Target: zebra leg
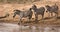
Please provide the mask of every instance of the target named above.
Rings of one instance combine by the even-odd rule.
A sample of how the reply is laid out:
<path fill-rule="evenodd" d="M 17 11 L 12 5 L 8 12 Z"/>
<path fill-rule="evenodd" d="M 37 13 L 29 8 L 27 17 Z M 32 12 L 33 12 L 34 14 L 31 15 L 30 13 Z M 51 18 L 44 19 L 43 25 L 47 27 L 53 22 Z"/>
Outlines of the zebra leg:
<path fill-rule="evenodd" d="M 51 11 L 51 17 L 53 17 L 53 13 Z"/>
<path fill-rule="evenodd" d="M 38 15 L 36 14 L 35 14 L 35 21 L 36 23 L 38 19 Z"/>
<path fill-rule="evenodd" d="M 48 17 L 50 17 L 50 13 L 48 13 Z"/>
<path fill-rule="evenodd" d="M 22 15 L 20 18 L 20 21 L 18 21 L 18 25 L 20 25 L 22 23 L 21 18 L 22 20 Z"/>
<path fill-rule="evenodd" d="M 44 17 L 44 13 L 42 16 L 42 21 L 44 24 L 44 19 L 43 21 Z"/>
<path fill-rule="evenodd" d="M 58 13 L 56 13 L 56 20 L 58 16 Z"/>
<path fill-rule="evenodd" d="M 33 16 L 29 16 L 29 22 L 30 20 L 32 17 Z"/>
<path fill-rule="evenodd" d="M 22 32 L 22 25 L 21 21 L 22 23 L 21 19 L 23 18 L 20 18 L 20 22 L 19 20 L 18 25 L 20 25 L 20 29 L 19 27 L 20 32 Z"/>
<path fill-rule="evenodd" d="M 55 12 L 55 17 L 58 17 L 58 12 Z"/>
<path fill-rule="evenodd" d="M 57 12 L 57 16 L 58 18 L 58 14 Z"/>
<path fill-rule="evenodd" d="M 44 17 L 44 13 L 42 16 L 42 20 Z"/>
<path fill-rule="evenodd" d="M 55 16 L 54 17 L 56 20 L 57 22 L 58 12 L 55 12 Z"/>
<path fill-rule="evenodd" d="M 22 24 L 21 23 L 21 18 L 20 21 L 19 20 L 18 25 Z"/>
<path fill-rule="evenodd" d="M 14 12 L 13 18 L 15 18 L 16 14 Z"/>
<path fill-rule="evenodd" d="M 58 11 L 56 14 L 56 17 L 58 17 Z"/>

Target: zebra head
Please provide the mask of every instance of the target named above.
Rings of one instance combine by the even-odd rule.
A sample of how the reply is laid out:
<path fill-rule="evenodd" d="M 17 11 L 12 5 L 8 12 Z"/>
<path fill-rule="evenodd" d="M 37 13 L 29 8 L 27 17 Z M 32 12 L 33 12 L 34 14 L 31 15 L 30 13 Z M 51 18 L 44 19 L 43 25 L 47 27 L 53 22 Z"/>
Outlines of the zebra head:
<path fill-rule="evenodd" d="M 14 11 L 13 19 L 14 17 L 15 19 L 16 14 Z"/>
<path fill-rule="evenodd" d="M 34 4 L 33 3 L 32 9 L 35 10 L 37 9 L 37 6 Z"/>
<path fill-rule="evenodd" d="M 20 10 L 17 10 L 17 9 L 13 11 L 14 13 L 13 17 L 14 19 L 16 15 L 20 14 Z"/>
<path fill-rule="evenodd" d="M 33 8 L 28 9 L 31 11 L 32 9 Z"/>
<path fill-rule="evenodd" d="M 48 5 L 45 6 L 47 10 L 46 12 L 48 12 L 48 9 L 49 11 L 51 7 Z"/>
<path fill-rule="evenodd" d="M 17 9 L 12 12 L 19 12 L 21 11 Z"/>

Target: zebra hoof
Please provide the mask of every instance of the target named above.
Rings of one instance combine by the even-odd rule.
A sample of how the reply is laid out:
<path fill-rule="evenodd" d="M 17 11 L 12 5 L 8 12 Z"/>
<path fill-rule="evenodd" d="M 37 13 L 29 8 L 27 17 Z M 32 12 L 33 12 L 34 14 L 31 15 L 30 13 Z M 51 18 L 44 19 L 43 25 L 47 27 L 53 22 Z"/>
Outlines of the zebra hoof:
<path fill-rule="evenodd" d="M 33 17 L 32 19 L 34 19 Z"/>
<path fill-rule="evenodd" d="M 17 24 L 20 25 L 20 23 Z"/>

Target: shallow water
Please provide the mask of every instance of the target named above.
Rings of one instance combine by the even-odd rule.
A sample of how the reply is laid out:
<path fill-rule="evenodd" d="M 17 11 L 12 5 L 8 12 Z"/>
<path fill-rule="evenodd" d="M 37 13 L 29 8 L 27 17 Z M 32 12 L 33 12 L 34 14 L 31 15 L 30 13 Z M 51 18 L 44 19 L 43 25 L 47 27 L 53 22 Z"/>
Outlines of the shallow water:
<path fill-rule="evenodd" d="M 5 23 L 0 23 L 0 32 L 19 32 L 19 26 L 15 24 Z"/>
<path fill-rule="evenodd" d="M 26 26 L 21 28 L 22 30 L 22 32 L 60 32 L 60 27 L 54 26 L 47 26 L 43 27 L 37 26 L 32 26 L 28 27 L 30 26 Z M 24 29 L 23 30 L 23 28 L 24 28 Z"/>
<path fill-rule="evenodd" d="M 55 26 L 51 25 L 47 26 L 33 26 L 35 25 L 31 26 L 26 26 L 14 24 L 6 23 L 0 23 L 0 32 L 60 32 L 60 26 Z"/>

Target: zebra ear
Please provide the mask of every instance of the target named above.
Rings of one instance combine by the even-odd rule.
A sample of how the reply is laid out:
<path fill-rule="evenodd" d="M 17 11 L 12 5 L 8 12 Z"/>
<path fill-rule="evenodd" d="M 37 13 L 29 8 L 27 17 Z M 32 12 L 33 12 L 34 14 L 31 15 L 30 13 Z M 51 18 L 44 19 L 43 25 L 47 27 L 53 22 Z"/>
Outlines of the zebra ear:
<path fill-rule="evenodd" d="M 28 9 L 31 10 L 32 10 L 32 8 Z"/>
<path fill-rule="evenodd" d="M 45 7 L 48 7 L 48 5 L 45 5 Z"/>
<path fill-rule="evenodd" d="M 15 18 L 15 16 L 12 17 Z"/>
<path fill-rule="evenodd" d="M 14 10 L 12 11 L 14 12 L 18 10 L 16 9 Z"/>
<path fill-rule="evenodd" d="M 13 12 L 15 11 L 14 9 Z"/>

